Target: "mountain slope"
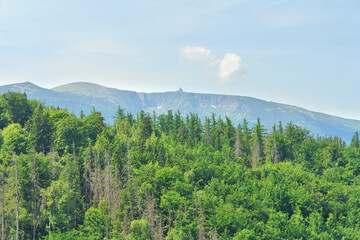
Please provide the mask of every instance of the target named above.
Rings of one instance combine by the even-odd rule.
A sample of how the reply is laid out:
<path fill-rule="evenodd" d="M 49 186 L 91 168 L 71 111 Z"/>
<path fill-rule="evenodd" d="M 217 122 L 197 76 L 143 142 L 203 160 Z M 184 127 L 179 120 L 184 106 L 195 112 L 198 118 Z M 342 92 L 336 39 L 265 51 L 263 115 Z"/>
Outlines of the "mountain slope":
<path fill-rule="evenodd" d="M 26 92 L 29 98 L 44 101 L 48 105 L 52 105 L 66 108 L 78 115 L 82 109 L 87 115 L 94 106 L 96 110 L 101 111 L 107 122 L 111 123 L 116 110 L 119 105 L 127 111 L 134 113 L 138 112 L 142 109 L 147 112 L 151 113 L 154 111 L 158 114 L 165 113 L 169 110 L 179 110 L 183 115 L 192 112 L 196 113 L 201 117 L 210 116 L 213 112 L 222 116 L 227 116 L 236 124 L 243 121 L 244 117 L 253 124 L 259 116 L 263 125 L 267 128 L 280 121 L 285 124 L 291 121 L 296 124 L 312 131 L 314 134 L 340 136 L 349 142 L 353 134 L 356 130 L 360 129 L 360 121 L 347 119 L 316 112 L 309 111 L 305 109 L 288 105 L 265 101 L 249 97 L 225 95 L 192 93 L 180 91 L 157 93 L 140 93 L 132 91 L 128 91 L 109 88 L 94 84 L 81 82 L 64 85 L 51 89 L 47 89 L 39 87 L 29 82 L 14 84 L 0 87 L 0 93 L 11 91 Z"/>
<path fill-rule="evenodd" d="M 60 93 L 44 88 L 42 88 L 30 82 L 26 82 L 22 83 L 0 86 L 0 93 L 4 93 L 9 91 L 18 92 L 25 92 L 29 99 L 35 99 L 40 101 L 45 102 L 46 105 L 50 105 L 59 106 L 63 108 L 67 108 L 69 111 L 73 111 L 74 113 L 78 113 L 77 109 L 86 109 L 90 106 L 87 101 L 87 98 L 80 95 L 69 93 Z"/>

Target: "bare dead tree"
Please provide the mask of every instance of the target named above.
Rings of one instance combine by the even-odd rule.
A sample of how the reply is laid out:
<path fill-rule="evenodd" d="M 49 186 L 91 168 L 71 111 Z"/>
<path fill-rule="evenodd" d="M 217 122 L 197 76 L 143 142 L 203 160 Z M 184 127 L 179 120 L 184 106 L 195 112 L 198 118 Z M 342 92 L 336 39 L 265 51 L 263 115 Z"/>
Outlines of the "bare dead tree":
<path fill-rule="evenodd" d="M 4 165 L 0 166 L 2 167 L 2 176 L 1 180 L 2 194 L 2 240 L 5 240 L 5 199 L 4 182 Z"/>
<path fill-rule="evenodd" d="M 209 235 L 209 239 L 212 240 L 218 240 L 219 239 L 219 235 L 216 230 L 217 229 L 212 229 L 214 230 L 210 230 Z"/>
<path fill-rule="evenodd" d="M 67 167 L 67 183 L 68 191 L 67 208 L 67 221 L 68 219 L 67 228 L 68 233 L 70 230 L 70 221 L 71 223 L 70 214 L 70 208 L 71 196 L 70 192 L 71 194 L 71 190 L 70 173 L 71 169 L 69 161 L 68 160 Z"/>
<path fill-rule="evenodd" d="M 163 234 L 162 219 L 162 215 L 160 212 L 160 225 L 159 230 L 160 240 L 164 239 L 163 238 Z"/>
<path fill-rule="evenodd" d="M 36 239 L 36 233 L 38 225 L 38 214 L 39 202 L 37 198 L 38 194 L 38 188 L 39 188 L 38 184 L 38 180 L 36 168 L 36 158 L 35 149 L 33 150 L 32 167 L 32 181 L 33 185 L 32 204 L 33 207 L 32 212 L 33 231 L 33 239 Z"/>
<path fill-rule="evenodd" d="M 128 175 L 127 182 L 127 187 L 129 199 L 130 214 L 131 220 L 132 222 L 134 219 L 133 212 L 133 208 L 131 199 L 130 195 L 131 197 L 130 185 L 131 181 L 130 164 L 130 160 L 129 145 L 127 148 L 127 177 Z"/>
<path fill-rule="evenodd" d="M 276 136 L 274 136 L 274 144 L 273 148 L 274 154 L 274 163 L 277 164 L 279 163 L 279 151 L 278 149 Z"/>
<path fill-rule="evenodd" d="M 168 212 L 168 230 L 167 228 L 168 232 L 171 230 L 172 221 L 171 216 L 172 218 L 171 213 L 171 209 L 169 205 Z"/>
<path fill-rule="evenodd" d="M 19 240 L 19 184 L 18 171 L 18 167 L 17 160 L 15 158 L 14 152 L 12 149 L 12 159 L 15 165 L 16 177 L 16 240 Z"/>
<path fill-rule="evenodd" d="M 153 237 L 155 234 L 155 206 L 154 195 L 147 194 L 146 204 L 146 208 L 144 212 L 142 217 L 150 224 L 150 228 L 151 234 Z"/>
<path fill-rule="evenodd" d="M 109 213 L 108 213 L 110 217 L 112 216 L 111 191 L 111 176 L 110 161 L 110 157 L 108 151 L 105 150 L 105 160 L 107 165 L 106 174 L 107 193 L 107 204 L 109 208 Z M 109 236 L 109 225 L 108 218 L 106 218 L 106 237 L 108 240 Z"/>
<path fill-rule="evenodd" d="M 83 184 L 84 200 L 86 210 L 89 206 L 91 201 L 91 183 L 92 165 L 92 160 L 91 149 L 89 146 L 88 154 L 86 158 L 85 159 L 83 177 Z"/>
<path fill-rule="evenodd" d="M 201 209 L 200 211 L 200 218 L 198 224 L 198 238 L 199 240 L 203 240 L 206 239 L 206 233 L 205 226 L 204 215 Z"/>
<path fill-rule="evenodd" d="M 111 184 L 112 180 L 111 174 L 110 161 L 110 156 L 108 152 L 109 151 L 105 151 L 105 159 L 107 167 L 106 172 L 106 181 L 107 187 L 106 185 L 107 191 L 107 201 L 108 205 L 110 208 L 111 210 L 112 202 Z M 110 210 L 110 214 L 111 216 L 111 212 Z"/>
<path fill-rule="evenodd" d="M 253 150 L 251 160 L 251 164 L 253 168 L 256 168 L 258 166 L 260 159 L 261 155 L 259 141 L 257 137 L 255 137 L 254 147 Z"/>
<path fill-rule="evenodd" d="M 123 230 L 125 234 L 128 234 L 130 232 L 129 225 L 130 225 L 129 222 L 128 216 L 125 212 L 123 215 Z"/>
<path fill-rule="evenodd" d="M 96 208 L 103 197 L 103 183 L 102 185 L 103 180 L 101 175 L 101 171 L 100 154 L 98 149 L 96 149 L 95 159 L 95 163 L 94 170 L 93 174 L 91 174 L 91 185 L 93 196 L 93 201 Z"/>
<path fill-rule="evenodd" d="M 206 120 L 205 127 L 205 129 L 204 140 L 206 144 L 210 145 L 211 143 L 210 135 L 210 131 L 209 126 L 210 124 L 208 120 Z"/>
<path fill-rule="evenodd" d="M 76 197 L 77 189 L 78 189 L 77 186 L 79 175 L 79 171 L 80 173 L 79 167 L 77 163 L 76 156 L 76 146 L 74 140 L 73 143 L 73 157 L 74 173 L 75 171 L 74 178 L 75 182 L 74 191 L 75 195 L 74 200 L 74 205 L 76 210 L 77 202 L 77 195 Z M 77 211 L 72 211 L 73 214 L 74 224 L 75 229 L 77 226 Z"/>
<path fill-rule="evenodd" d="M 236 133 L 235 151 L 235 156 L 237 157 L 241 157 L 243 156 L 242 151 L 241 141 L 240 136 L 239 130 L 237 130 Z"/>

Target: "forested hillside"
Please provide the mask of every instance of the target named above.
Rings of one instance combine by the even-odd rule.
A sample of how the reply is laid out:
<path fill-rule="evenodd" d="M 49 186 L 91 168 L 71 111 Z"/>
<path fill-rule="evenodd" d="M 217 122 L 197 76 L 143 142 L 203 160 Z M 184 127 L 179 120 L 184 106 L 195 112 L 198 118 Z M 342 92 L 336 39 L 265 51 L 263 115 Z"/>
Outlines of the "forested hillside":
<path fill-rule="evenodd" d="M 259 120 L 251 129 L 246 120 L 235 126 L 229 118 L 214 115 L 202 121 L 196 114 L 191 113 L 184 117 L 178 112 L 170 112 L 157 116 L 140 111 L 136 116 L 119 107 L 114 113 L 114 124 L 106 125 L 100 112 L 93 109 L 90 115 L 77 117 L 65 109 L 51 106 L 44 106 L 35 100 L 28 100 L 25 94 L 10 92 L 0 95 L 0 144 L 1 148 L 0 195 L 1 234 L 3 239 L 232 239 L 360 239 L 360 160 L 359 135 L 356 131 L 349 147 L 340 137 L 314 137 L 309 131 L 291 123 L 284 126 L 280 123 L 266 131 Z"/>

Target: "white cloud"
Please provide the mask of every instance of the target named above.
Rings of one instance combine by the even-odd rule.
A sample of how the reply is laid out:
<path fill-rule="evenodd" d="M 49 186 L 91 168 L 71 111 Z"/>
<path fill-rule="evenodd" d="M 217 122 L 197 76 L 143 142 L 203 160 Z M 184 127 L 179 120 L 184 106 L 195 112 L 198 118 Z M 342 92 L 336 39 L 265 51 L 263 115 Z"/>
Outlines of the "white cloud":
<path fill-rule="evenodd" d="M 180 50 L 179 51 L 181 56 L 186 59 L 192 61 L 203 60 L 207 60 L 211 62 L 211 63 L 216 61 L 216 58 L 209 49 L 204 48 L 199 46 L 187 46 L 180 48 Z"/>
<path fill-rule="evenodd" d="M 233 53 L 227 53 L 220 62 L 218 70 L 218 75 L 220 83 L 224 84 L 232 82 L 235 74 L 241 71 L 242 67 L 242 62 L 241 58 L 237 55 Z"/>
<path fill-rule="evenodd" d="M 220 84 L 225 84 L 233 82 L 235 77 L 236 73 L 240 73 L 242 69 L 242 62 L 241 58 L 237 55 L 233 53 L 229 53 L 225 54 L 223 58 L 220 60 L 208 49 L 198 46 L 186 46 L 179 49 L 181 57 L 190 61 L 208 61 L 210 68 L 209 70 L 216 68 L 217 72 L 218 79 Z"/>

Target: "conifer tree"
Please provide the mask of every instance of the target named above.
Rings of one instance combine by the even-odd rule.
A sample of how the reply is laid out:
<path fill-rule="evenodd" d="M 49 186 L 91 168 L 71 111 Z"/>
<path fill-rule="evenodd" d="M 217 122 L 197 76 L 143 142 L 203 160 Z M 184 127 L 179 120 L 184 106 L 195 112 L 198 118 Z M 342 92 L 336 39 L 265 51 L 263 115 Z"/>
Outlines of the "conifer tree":
<path fill-rule="evenodd" d="M 234 153 L 236 157 L 243 157 L 242 134 L 242 128 L 240 124 L 239 123 L 237 130 L 236 128 L 235 143 L 235 148 Z"/>
<path fill-rule="evenodd" d="M 204 141 L 207 145 L 210 145 L 211 144 L 210 133 L 211 135 L 210 130 L 210 119 L 206 117 L 205 118 L 205 126 Z"/>
<path fill-rule="evenodd" d="M 50 146 L 53 141 L 53 125 L 50 119 L 49 112 L 45 110 L 41 103 L 35 110 L 33 118 L 31 119 L 30 128 L 30 136 L 32 143 L 35 147 L 36 152 L 42 152 L 45 154 L 49 152 L 50 150 Z"/>
<path fill-rule="evenodd" d="M 12 150 L 12 161 L 14 162 L 15 166 L 15 178 L 16 196 L 16 240 L 19 240 L 19 197 L 20 199 L 19 192 L 19 183 L 18 168 L 17 159 L 16 161 L 14 153 Z"/>
<path fill-rule="evenodd" d="M 5 232 L 5 180 L 4 182 L 5 176 L 5 168 L 4 163 L 2 163 L 1 168 L 1 182 L 2 198 L 1 196 L 2 202 L 2 240 L 4 240 L 6 239 Z"/>
<path fill-rule="evenodd" d="M 357 130 L 354 134 L 354 135 L 351 141 L 350 145 L 355 148 L 359 148 L 360 146 L 359 133 Z"/>
<path fill-rule="evenodd" d="M 252 146 L 252 151 L 251 164 L 253 168 L 256 168 L 264 157 L 264 133 L 265 131 L 263 127 L 260 122 L 260 120 L 258 117 L 257 123 L 254 127 L 253 129 Z"/>
<path fill-rule="evenodd" d="M 248 159 L 250 157 L 251 151 L 250 143 L 251 139 L 251 131 L 249 127 L 248 126 L 249 122 L 245 119 L 243 121 L 243 132 L 241 141 L 243 142 L 243 154 L 245 159 Z"/>

